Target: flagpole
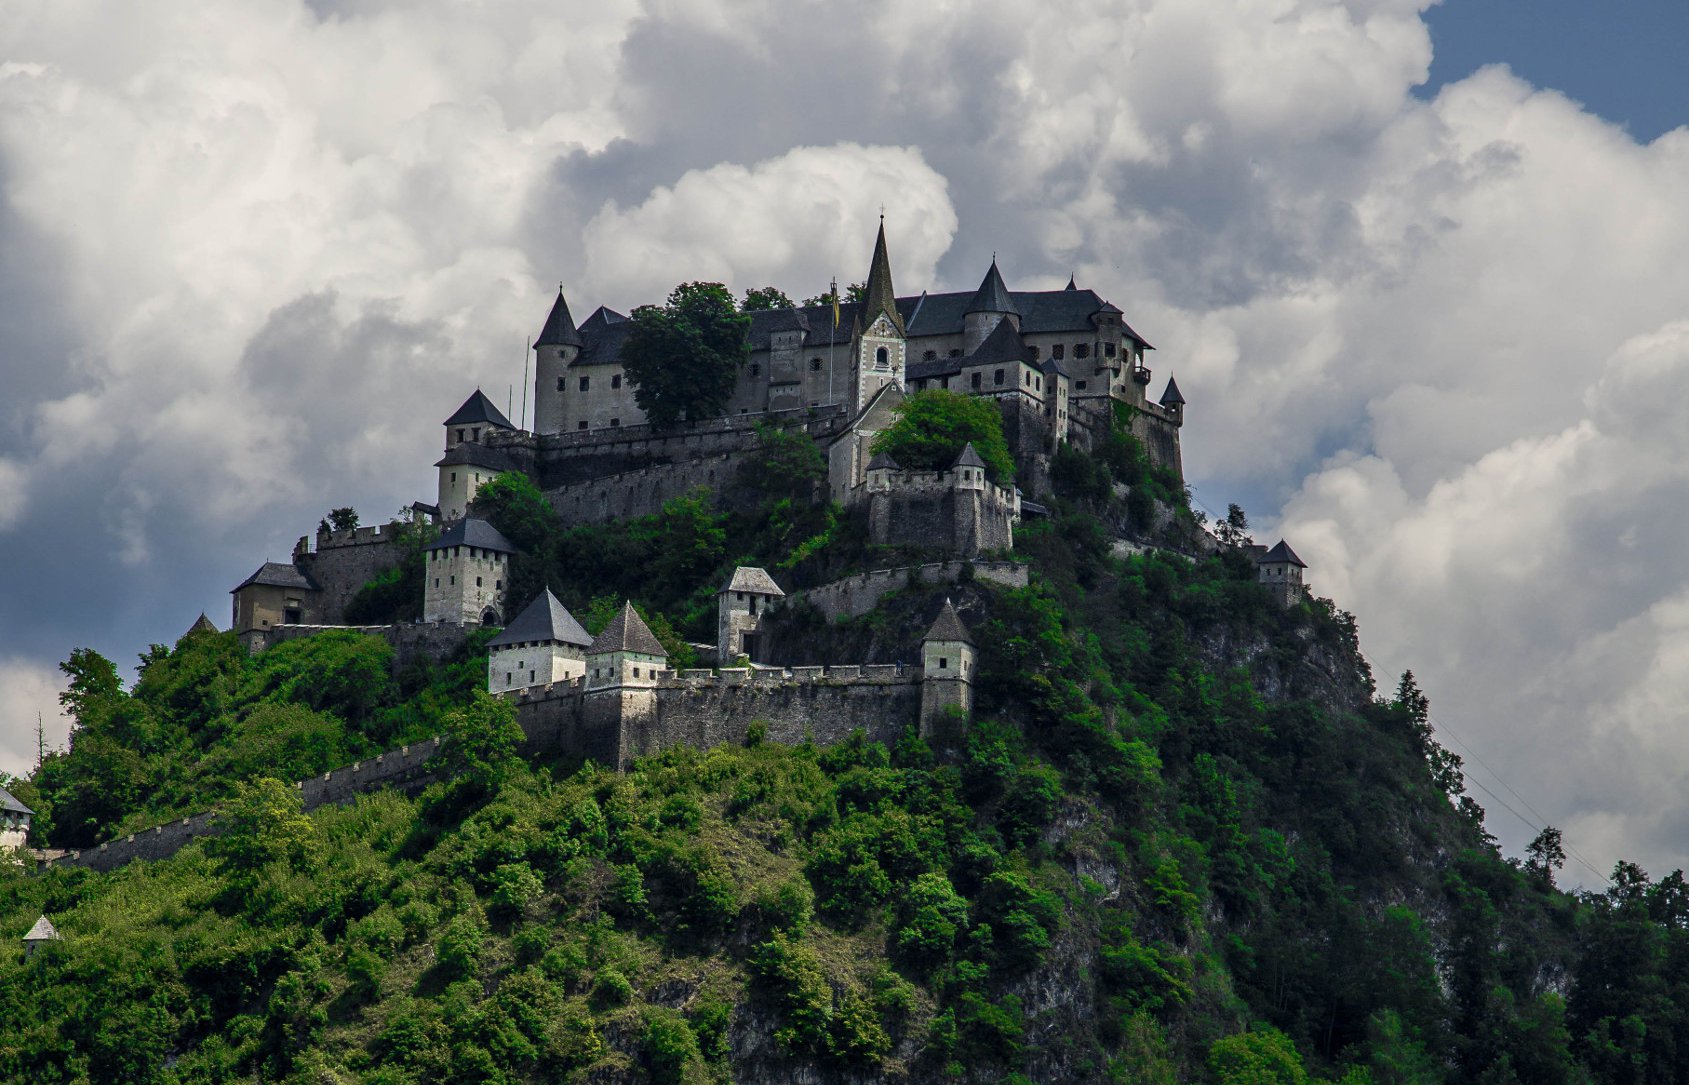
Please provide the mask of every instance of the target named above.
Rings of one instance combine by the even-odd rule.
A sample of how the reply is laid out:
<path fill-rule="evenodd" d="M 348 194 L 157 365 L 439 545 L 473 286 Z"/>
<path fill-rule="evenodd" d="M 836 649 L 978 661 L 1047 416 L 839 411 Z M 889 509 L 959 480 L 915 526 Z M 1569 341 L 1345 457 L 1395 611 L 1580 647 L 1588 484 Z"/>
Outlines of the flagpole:
<path fill-rule="evenodd" d="M 829 383 L 829 406 L 837 405 L 834 390 L 834 362 L 837 330 L 839 325 L 840 317 L 837 281 L 835 276 L 831 282 L 832 328 L 829 339 L 829 359 L 828 363 Z"/>

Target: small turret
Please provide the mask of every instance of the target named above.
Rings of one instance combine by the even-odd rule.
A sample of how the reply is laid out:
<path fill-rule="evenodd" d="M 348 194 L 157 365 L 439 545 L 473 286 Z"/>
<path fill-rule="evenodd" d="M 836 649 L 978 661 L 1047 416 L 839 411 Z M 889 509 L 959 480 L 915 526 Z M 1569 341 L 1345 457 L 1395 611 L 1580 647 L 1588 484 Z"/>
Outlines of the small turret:
<path fill-rule="evenodd" d="M 1307 566 L 1282 538 L 1275 546 L 1258 558 L 1258 580 L 1269 589 L 1283 606 L 1291 606 L 1301 601 L 1305 596 L 1304 571 Z"/>
<path fill-rule="evenodd" d="M 1174 378 L 1170 375 L 1168 383 L 1160 398 L 1159 402 L 1167 411 L 1173 421 L 1177 423 L 1182 423 L 1182 413 L 1186 401 L 1180 391 Z"/>
<path fill-rule="evenodd" d="M 4 861 L 4 852 L 25 848 L 32 822 L 34 811 L 18 800 L 9 792 L 0 787 L 0 861 Z"/>
<path fill-rule="evenodd" d="M 956 489 L 984 490 L 986 482 L 986 464 L 970 440 L 963 448 L 951 465 L 952 487 Z"/>
<path fill-rule="evenodd" d="M 45 914 L 42 914 L 28 932 L 23 937 L 26 957 L 33 956 L 35 952 L 48 943 L 61 940 L 61 936 Z"/>
<path fill-rule="evenodd" d="M 510 421 L 478 387 L 475 392 L 443 423 L 446 430 L 446 447 L 448 451 L 465 443 L 482 443 L 492 431 L 514 432 L 516 428 Z"/>
<path fill-rule="evenodd" d="M 1021 325 L 1021 316 L 1003 280 L 994 255 L 989 269 L 964 312 L 964 356 L 973 354 L 1001 322 L 1008 320 L 1018 335 Z"/>
<path fill-rule="evenodd" d="M 535 406 L 534 427 L 536 433 L 547 434 L 561 432 L 563 425 L 563 407 L 568 367 L 577 359 L 585 343 L 572 318 L 561 283 L 558 294 L 540 334 L 532 346 L 536 356 L 534 399 Z"/>
<path fill-rule="evenodd" d="M 738 567 L 718 594 L 718 663 L 729 667 L 741 654 L 753 658 L 758 654 L 757 636 L 762 618 L 773 604 L 786 595 L 764 569 L 751 567 Z"/>
<path fill-rule="evenodd" d="M 955 724 L 966 720 L 972 711 L 972 682 L 975 665 L 975 651 L 971 637 L 948 597 L 937 618 L 924 637 L 922 647 L 923 663 L 922 684 L 921 735 L 931 741 L 947 745 L 957 743 L 961 736 L 955 732 Z"/>
<path fill-rule="evenodd" d="M 658 676 L 666 670 L 667 653 L 629 600 L 586 650 L 587 690 L 626 686 L 654 687 Z"/>

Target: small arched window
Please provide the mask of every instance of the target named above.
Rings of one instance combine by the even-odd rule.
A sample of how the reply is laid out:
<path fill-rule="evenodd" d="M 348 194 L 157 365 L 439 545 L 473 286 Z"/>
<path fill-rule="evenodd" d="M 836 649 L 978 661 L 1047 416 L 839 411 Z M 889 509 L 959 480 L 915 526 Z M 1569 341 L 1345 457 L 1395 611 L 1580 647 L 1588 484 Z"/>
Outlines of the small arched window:
<path fill-rule="evenodd" d="M 889 350 L 885 347 L 881 347 L 876 350 L 875 361 L 878 368 L 886 368 L 889 364 Z"/>

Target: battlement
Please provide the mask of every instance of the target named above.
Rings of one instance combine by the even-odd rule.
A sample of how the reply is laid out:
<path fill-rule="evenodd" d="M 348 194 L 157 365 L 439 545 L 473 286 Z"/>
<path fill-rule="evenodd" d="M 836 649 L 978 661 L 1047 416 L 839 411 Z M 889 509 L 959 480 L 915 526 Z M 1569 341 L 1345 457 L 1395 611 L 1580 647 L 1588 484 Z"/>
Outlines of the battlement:
<path fill-rule="evenodd" d="M 615 446 L 647 446 L 658 443 L 664 451 L 686 442 L 702 443 L 709 437 L 755 430 L 759 425 L 785 429 L 801 428 L 812 437 L 823 437 L 838 431 L 846 420 L 846 408 L 838 404 L 726 416 L 680 423 L 662 430 L 645 423 L 539 435 L 536 446 L 544 453 L 602 449 Z M 537 440 L 530 433 L 521 432 L 510 434 L 490 434 L 489 446 L 502 447 L 514 445 L 533 447 Z M 625 454 L 638 455 L 654 451 L 648 447 L 621 448 Z"/>

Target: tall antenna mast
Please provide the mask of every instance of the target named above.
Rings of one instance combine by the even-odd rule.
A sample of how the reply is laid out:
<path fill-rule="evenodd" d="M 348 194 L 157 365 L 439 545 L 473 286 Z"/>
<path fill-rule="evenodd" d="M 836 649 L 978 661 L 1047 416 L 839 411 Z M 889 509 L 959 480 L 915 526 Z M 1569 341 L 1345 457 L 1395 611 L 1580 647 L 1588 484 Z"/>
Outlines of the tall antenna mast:
<path fill-rule="evenodd" d="M 529 356 L 532 350 L 532 340 L 530 335 L 523 357 L 524 361 L 524 369 L 523 382 L 524 394 L 522 416 L 519 420 L 519 428 L 525 430 L 527 426 L 527 418 L 526 414 L 528 402 L 528 372 Z"/>

